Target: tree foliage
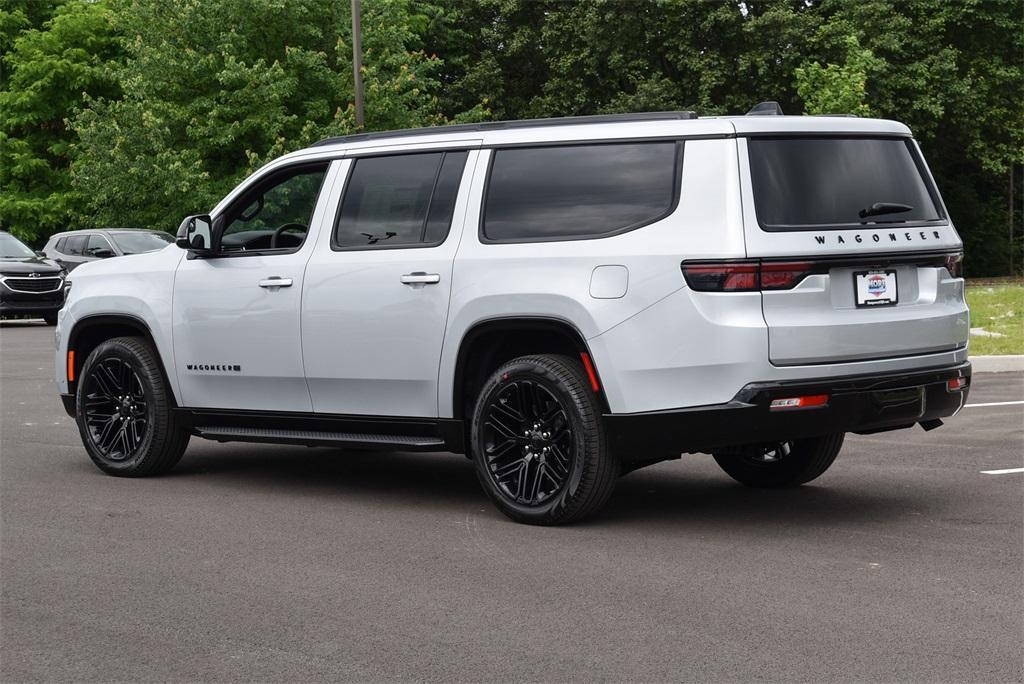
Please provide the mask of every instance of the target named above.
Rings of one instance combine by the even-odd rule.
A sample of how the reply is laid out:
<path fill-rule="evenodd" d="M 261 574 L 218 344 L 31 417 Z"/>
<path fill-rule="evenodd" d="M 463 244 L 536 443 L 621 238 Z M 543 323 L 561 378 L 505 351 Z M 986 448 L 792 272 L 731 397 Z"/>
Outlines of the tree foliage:
<path fill-rule="evenodd" d="M 72 2 L 57 7 L 28 0 L 24 10 L 4 10 L 0 17 L 4 26 L 21 27 L 4 37 L 9 47 L 3 59 L 5 70 L 4 86 L 0 93 L 0 226 L 10 228 L 23 239 L 34 241 L 66 227 L 82 209 L 81 196 L 72 189 L 69 170 L 71 149 L 76 137 L 66 126 L 66 117 L 85 102 L 85 93 L 109 97 L 118 94 L 117 81 L 109 74 L 108 63 L 118 59 L 120 52 L 112 27 L 113 5 L 105 1 L 90 3 Z"/>
<path fill-rule="evenodd" d="M 897 119 L 910 125 L 925 151 L 951 213 L 968 247 L 968 269 L 973 275 L 1006 272 L 1024 240 L 1008 247 L 1010 176 L 1015 169 L 1016 197 L 1023 197 L 1024 129 L 1020 103 L 1024 88 L 1024 6 L 1017 0 L 741 0 L 711 3 L 694 0 L 363 0 L 366 129 L 389 129 L 486 118 L 503 119 L 666 109 L 692 109 L 704 114 L 742 113 L 761 100 L 777 99 L 787 113 L 850 113 Z M 174 227 L 181 215 L 208 208 L 242 177 L 267 160 L 327 135 L 354 132 L 349 3 L 297 0 L 10 0 L 0 12 L 0 41 L 6 70 L 0 75 L 0 181 L 0 223 L 28 236 L 44 236 L 63 222 Z"/>

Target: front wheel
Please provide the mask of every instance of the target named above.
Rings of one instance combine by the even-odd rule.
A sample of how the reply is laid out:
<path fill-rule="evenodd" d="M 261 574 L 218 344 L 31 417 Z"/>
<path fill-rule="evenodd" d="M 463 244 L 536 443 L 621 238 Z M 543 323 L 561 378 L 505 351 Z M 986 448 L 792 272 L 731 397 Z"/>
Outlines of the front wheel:
<path fill-rule="evenodd" d="M 477 400 L 471 424 L 471 442 L 476 473 L 486 493 L 502 512 L 513 520 L 530 524 L 553 525 L 571 522 L 596 512 L 609 499 L 621 470 L 607 445 L 598 397 L 591 388 L 580 363 L 567 356 L 539 355 L 516 358 L 497 369 L 487 381 Z"/>
<path fill-rule="evenodd" d="M 775 488 L 797 486 L 811 481 L 823 474 L 835 460 L 843 444 L 845 433 L 838 433 L 819 437 L 764 445 L 737 447 L 715 453 L 714 458 L 721 468 L 734 479 L 747 486 L 765 488 Z"/>
<path fill-rule="evenodd" d="M 145 340 L 135 337 L 119 337 L 101 343 L 87 358 L 80 373 L 77 391 L 77 423 L 86 450 L 97 467 L 111 475 L 135 477 L 159 474 L 167 471 L 179 461 L 188 443 L 189 432 L 176 418 L 172 410 L 172 400 L 155 352 Z"/>

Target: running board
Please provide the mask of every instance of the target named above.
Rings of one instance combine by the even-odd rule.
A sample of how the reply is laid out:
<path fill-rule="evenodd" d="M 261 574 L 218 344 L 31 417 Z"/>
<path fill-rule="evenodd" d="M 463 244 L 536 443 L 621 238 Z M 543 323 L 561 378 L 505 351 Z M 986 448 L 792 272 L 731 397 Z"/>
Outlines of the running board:
<path fill-rule="evenodd" d="M 427 451 L 445 450 L 446 442 L 438 437 L 377 434 L 366 434 L 320 431 L 219 426 L 197 426 L 192 429 L 197 436 L 220 442 L 240 442 L 286 444 L 313 446 L 339 446 L 384 449 Z"/>

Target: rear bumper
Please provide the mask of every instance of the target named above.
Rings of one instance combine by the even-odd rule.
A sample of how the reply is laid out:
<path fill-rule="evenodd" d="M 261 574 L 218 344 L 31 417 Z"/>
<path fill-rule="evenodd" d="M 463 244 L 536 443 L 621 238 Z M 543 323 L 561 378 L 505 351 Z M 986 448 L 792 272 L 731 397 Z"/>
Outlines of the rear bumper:
<path fill-rule="evenodd" d="M 956 414 L 967 401 L 972 365 L 965 363 L 918 371 L 810 380 L 753 383 L 746 386 L 729 403 L 681 409 L 630 414 L 606 414 L 604 418 L 613 449 L 625 458 L 647 461 L 675 457 L 686 451 L 709 451 L 730 446 L 792 440 L 839 432 L 869 433 L 906 428 L 921 423 L 935 428 L 933 421 Z M 828 402 L 825 406 L 801 409 L 773 410 L 769 408 L 772 399 L 828 394 Z M 957 378 L 966 379 L 968 383 L 962 390 L 948 391 L 946 382 Z"/>

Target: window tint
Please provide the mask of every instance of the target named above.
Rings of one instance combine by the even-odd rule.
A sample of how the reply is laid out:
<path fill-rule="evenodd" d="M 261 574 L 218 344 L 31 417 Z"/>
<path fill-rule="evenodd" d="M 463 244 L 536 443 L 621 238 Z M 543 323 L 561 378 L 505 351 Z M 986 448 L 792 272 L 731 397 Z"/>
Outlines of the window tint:
<path fill-rule="evenodd" d="M 435 244 L 444 240 L 450 228 L 454 205 L 468 152 L 461 151 L 402 155 L 356 159 L 349 177 L 335 230 L 334 246 L 341 248 L 422 244 Z"/>
<path fill-rule="evenodd" d="M 300 246 L 305 238 L 328 165 L 324 163 L 289 168 L 273 175 L 232 205 L 226 215 L 226 226 L 221 237 L 221 248 L 226 251 L 241 250 L 294 249 Z"/>
<path fill-rule="evenodd" d="M 677 179 L 677 142 L 656 142 L 567 146 L 496 150 L 488 182 L 483 231 L 485 238 L 495 241 L 595 237 L 641 226 L 665 216 L 674 204 Z"/>
<path fill-rule="evenodd" d="M 87 235 L 75 235 L 67 238 L 67 242 L 65 254 L 76 256 L 80 256 L 84 254 L 87 239 Z"/>
<path fill-rule="evenodd" d="M 941 216 L 931 195 L 909 141 L 901 139 L 835 138 L 793 138 L 765 139 L 753 138 L 748 143 L 752 183 L 758 221 L 764 229 L 781 231 L 857 225 L 870 222 L 909 222 L 939 220 Z M 908 209 L 862 217 L 859 212 L 870 208 L 877 203 L 903 205 Z"/>

